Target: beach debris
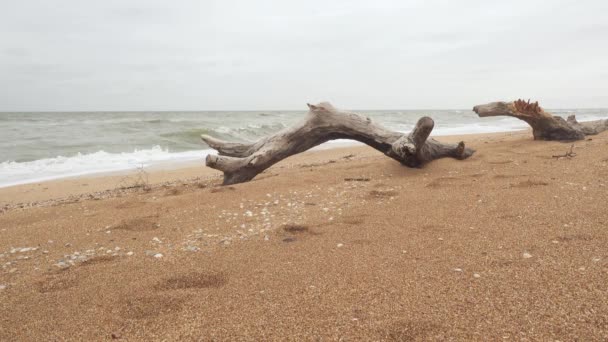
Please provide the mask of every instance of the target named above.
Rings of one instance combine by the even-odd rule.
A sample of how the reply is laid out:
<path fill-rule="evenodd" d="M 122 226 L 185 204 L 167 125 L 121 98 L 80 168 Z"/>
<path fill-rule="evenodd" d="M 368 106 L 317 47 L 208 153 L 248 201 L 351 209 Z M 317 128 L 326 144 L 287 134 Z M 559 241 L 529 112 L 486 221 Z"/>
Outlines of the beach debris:
<path fill-rule="evenodd" d="M 57 267 L 61 268 L 65 268 L 70 267 L 70 264 L 69 264 L 64 261 L 58 261 L 58 262 L 54 264 Z"/>
<path fill-rule="evenodd" d="M 528 252 L 524 252 L 522 255 L 522 256 L 524 259 L 528 259 L 533 257 L 532 254 L 531 254 Z"/>
<path fill-rule="evenodd" d="M 163 242 L 157 237 L 153 237 L 152 240 L 152 242 L 160 244 L 161 243 Z"/>
<path fill-rule="evenodd" d="M 477 113 L 479 117 L 504 116 L 509 116 L 517 118 L 526 122 L 532 127 L 534 140 L 554 140 L 563 141 L 584 140 L 586 135 L 593 135 L 598 134 L 608 129 L 608 119 L 585 122 L 579 123 L 576 119 L 575 115 L 571 115 L 565 120 L 559 116 L 555 116 L 545 111 L 537 102 L 531 103 L 530 100 L 526 101 L 519 99 L 512 102 L 496 102 L 475 106 L 472 110 Z M 566 153 L 566 157 L 572 157 L 573 155 L 569 156 Z"/>
<path fill-rule="evenodd" d="M 10 251 L 11 254 L 20 253 L 24 253 L 32 251 L 35 251 L 39 249 L 39 247 L 19 247 L 15 248 L 12 248 Z"/>
<path fill-rule="evenodd" d="M 327 141 L 339 138 L 357 140 L 381 151 L 382 153 L 408 167 L 419 167 L 433 160 L 448 157 L 464 160 L 473 154 L 474 150 L 465 147 L 464 142 L 457 144 L 444 144 L 428 138 L 434 127 L 434 121 L 429 117 L 422 117 L 409 135 L 389 130 L 372 122 L 369 118 L 354 113 L 338 110 L 329 103 L 324 102 L 316 105 L 308 104 L 309 112 L 302 122 L 255 143 L 244 143 L 226 142 L 208 135 L 202 135 L 201 139 L 209 146 L 219 152 L 219 154 L 208 154 L 206 158 L 206 166 L 224 172 L 223 186 L 246 182 L 276 163 L 288 157 L 305 151 Z"/>
<path fill-rule="evenodd" d="M 128 256 L 133 256 L 134 254 L 134 252 L 132 251 L 130 251 L 125 254 Z"/>
<path fill-rule="evenodd" d="M 164 255 L 161 253 L 157 253 L 153 255 L 155 257 L 153 258 L 159 259 L 163 257 Z"/>
<path fill-rule="evenodd" d="M 554 155 L 551 157 L 559 159 L 564 158 L 572 158 L 576 156 L 576 153 L 573 152 L 573 150 L 575 146 L 573 143 L 570 147 L 570 150 L 565 153 L 566 154 L 560 155 Z M 586 190 L 585 188 L 584 190 Z"/>
<path fill-rule="evenodd" d="M 344 246 L 344 244 L 340 243 L 339 243 L 335 246 L 338 248 L 340 248 Z"/>
<path fill-rule="evenodd" d="M 476 273 L 474 273 L 473 276 L 475 278 L 479 278 L 482 276 L 480 274 Z"/>
<path fill-rule="evenodd" d="M 453 271 L 458 272 L 462 272 L 464 271 L 460 268 L 454 268 Z"/>
<path fill-rule="evenodd" d="M 184 247 L 184 250 L 192 252 L 196 252 L 200 250 L 200 248 L 196 246 L 189 246 L 191 245 Z"/>

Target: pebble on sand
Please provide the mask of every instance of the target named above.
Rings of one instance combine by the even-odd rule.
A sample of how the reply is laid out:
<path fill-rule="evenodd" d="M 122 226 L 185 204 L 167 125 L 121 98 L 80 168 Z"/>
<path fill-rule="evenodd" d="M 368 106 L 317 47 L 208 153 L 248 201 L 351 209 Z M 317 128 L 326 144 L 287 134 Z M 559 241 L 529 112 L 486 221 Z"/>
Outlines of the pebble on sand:
<path fill-rule="evenodd" d="M 340 248 L 344 246 L 342 243 L 338 243 L 337 246 L 337 248 Z"/>
<path fill-rule="evenodd" d="M 163 257 L 163 254 L 161 253 L 156 253 L 155 255 L 154 253 L 154 258 L 155 258 L 159 259 Z"/>
<path fill-rule="evenodd" d="M 453 270 L 456 272 L 461 272 L 464 271 L 460 268 L 454 268 Z"/>
<path fill-rule="evenodd" d="M 526 259 L 531 258 L 532 258 L 532 255 L 530 253 L 526 252 L 525 251 L 522 255 L 522 257 Z"/>
<path fill-rule="evenodd" d="M 482 276 L 480 274 L 476 273 L 474 273 L 473 276 L 475 278 L 479 278 Z"/>

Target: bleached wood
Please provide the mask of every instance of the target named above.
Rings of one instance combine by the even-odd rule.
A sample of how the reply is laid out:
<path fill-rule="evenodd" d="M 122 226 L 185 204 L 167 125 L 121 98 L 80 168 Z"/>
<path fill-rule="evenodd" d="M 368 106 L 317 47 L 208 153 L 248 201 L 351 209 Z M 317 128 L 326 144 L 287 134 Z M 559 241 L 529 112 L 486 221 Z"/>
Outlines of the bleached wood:
<path fill-rule="evenodd" d="M 574 115 L 569 116 L 566 120 L 559 116 L 553 116 L 538 105 L 538 102 L 532 103 L 529 101 L 518 100 L 513 102 L 495 102 L 476 106 L 472 109 L 477 113 L 479 117 L 502 116 L 509 116 L 517 118 L 526 122 L 532 127 L 534 140 L 548 140 L 571 141 L 585 139 L 585 135 L 592 135 L 597 134 L 608 129 L 608 119 L 581 123 L 577 122 Z"/>
<path fill-rule="evenodd" d="M 445 157 L 464 159 L 472 155 L 475 151 L 465 147 L 463 142 L 456 144 L 444 144 L 428 138 L 434 126 L 434 121 L 428 117 L 421 118 L 412 132 L 408 135 L 389 130 L 358 114 L 338 110 L 325 101 L 317 105 L 308 104 L 309 111 L 303 121 L 253 143 L 245 144 L 225 142 L 207 135 L 201 135 L 202 140 L 219 153 L 218 155 L 208 155 L 206 159 L 207 166 L 224 172 L 224 185 L 246 182 L 276 163 L 290 156 L 307 150 L 330 140 L 339 139 L 350 139 L 364 143 L 409 167 L 419 167 L 432 160 Z"/>

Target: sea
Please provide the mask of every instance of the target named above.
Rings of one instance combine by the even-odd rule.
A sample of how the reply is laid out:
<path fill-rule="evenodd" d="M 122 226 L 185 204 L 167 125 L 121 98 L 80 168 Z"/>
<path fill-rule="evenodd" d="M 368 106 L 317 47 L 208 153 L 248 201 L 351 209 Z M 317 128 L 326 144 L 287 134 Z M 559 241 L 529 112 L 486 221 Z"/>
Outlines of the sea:
<path fill-rule="evenodd" d="M 304 118 L 306 111 L 198 111 L 194 112 L 0 112 L 0 187 L 4 187 L 55 179 L 100 173 L 105 173 L 158 166 L 170 166 L 182 163 L 200 161 L 203 168 L 205 155 L 216 153 L 200 140 L 200 134 L 207 134 L 224 140 L 240 142 L 253 141 L 278 131 Z M 431 116 L 435 121 L 433 136 L 515 131 L 527 128 L 525 123 L 514 118 L 502 117 L 480 118 L 470 110 L 364 110 L 355 112 L 368 116 L 374 121 L 388 128 L 405 133 L 410 131 L 420 116 Z M 608 109 L 562 109 L 550 111 L 556 115 L 567 116 L 575 113 L 579 121 L 608 119 Z M 344 145 L 345 141 L 324 143 L 321 149 Z"/>

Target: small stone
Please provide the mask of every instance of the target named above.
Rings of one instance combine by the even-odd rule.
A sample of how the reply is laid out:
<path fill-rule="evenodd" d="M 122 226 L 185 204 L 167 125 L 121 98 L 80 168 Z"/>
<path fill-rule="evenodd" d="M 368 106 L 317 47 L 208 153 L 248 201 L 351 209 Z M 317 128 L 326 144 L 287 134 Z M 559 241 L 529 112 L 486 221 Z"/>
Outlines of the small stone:
<path fill-rule="evenodd" d="M 602 258 L 596 257 L 595 257 L 591 260 L 594 262 L 599 262 L 601 259 Z"/>
<path fill-rule="evenodd" d="M 530 253 L 526 252 L 525 251 L 522 255 L 523 258 L 528 259 L 533 257 Z"/>
<path fill-rule="evenodd" d="M 71 247 L 73 245 L 71 243 L 67 243 L 63 246 L 67 247 Z"/>
<path fill-rule="evenodd" d="M 475 278 L 479 278 L 482 276 L 480 274 L 476 273 L 474 273 L 473 276 Z"/>
<path fill-rule="evenodd" d="M 457 272 L 461 272 L 464 271 L 460 268 L 454 268 L 453 271 Z"/>
<path fill-rule="evenodd" d="M 579 267 L 580 272 L 581 271 L 585 271 L 586 268 L 584 267 Z"/>
<path fill-rule="evenodd" d="M 154 237 L 152 240 L 152 242 L 157 243 L 162 243 L 162 242 L 158 237 Z"/>
<path fill-rule="evenodd" d="M 245 212 L 245 216 L 252 217 L 253 215 L 253 213 L 249 210 L 248 210 Z"/>
<path fill-rule="evenodd" d="M 109 230 L 108 230 L 104 233 L 109 234 L 112 232 Z"/>
<path fill-rule="evenodd" d="M 7 287 L 8 286 L 4 284 L 0 284 L 0 290 L 5 290 Z"/>
<path fill-rule="evenodd" d="M 264 238 L 265 241 L 269 241 L 270 239 L 271 238 L 267 235 L 265 235 Z"/>
<path fill-rule="evenodd" d="M 117 248 L 116 246 L 114 250 L 116 251 L 120 251 L 121 249 L 121 248 L 117 246 Z"/>
<path fill-rule="evenodd" d="M 185 249 L 192 252 L 196 252 L 200 250 L 200 248 L 196 246 L 187 246 Z"/>
<path fill-rule="evenodd" d="M 125 254 L 128 256 L 133 256 L 134 254 L 134 252 L 130 251 Z"/>
<path fill-rule="evenodd" d="M 159 253 L 155 253 L 157 254 L 154 254 L 154 258 L 155 258 L 159 259 L 163 257 L 163 254 Z"/>
<path fill-rule="evenodd" d="M 438 238 L 439 241 L 444 241 L 444 239 L 442 238 Z"/>
<path fill-rule="evenodd" d="M 66 263 L 62 261 L 60 261 L 54 265 L 60 268 L 66 268 L 70 266 Z"/>
<path fill-rule="evenodd" d="M 560 242 L 557 240 L 552 240 L 553 245 L 554 244 L 558 244 Z"/>
<path fill-rule="evenodd" d="M 340 248 L 344 246 L 342 243 L 338 243 L 337 246 L 337 248 Z"/>
<path fill-rule="evenodd" d="M 17 272 L 17 268 L 13 268 L 9 270 L 9 273 L 13 273 Z"/>

